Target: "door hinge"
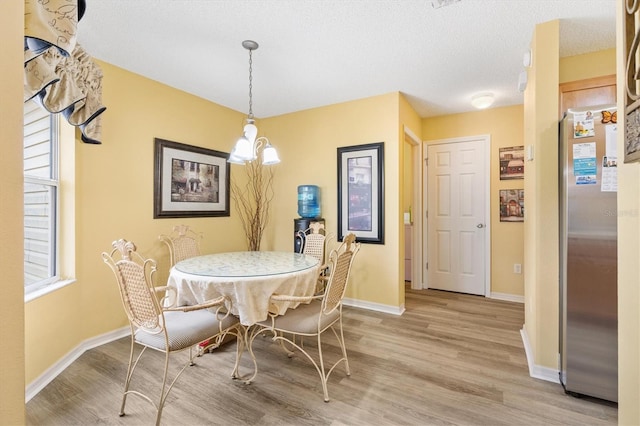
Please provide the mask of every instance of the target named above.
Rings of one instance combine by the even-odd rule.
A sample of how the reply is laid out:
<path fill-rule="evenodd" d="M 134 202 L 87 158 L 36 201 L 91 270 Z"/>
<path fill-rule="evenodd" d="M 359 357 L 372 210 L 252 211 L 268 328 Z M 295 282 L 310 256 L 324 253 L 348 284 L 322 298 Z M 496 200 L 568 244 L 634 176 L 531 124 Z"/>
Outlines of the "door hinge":
<path fill-rule="evenodd" d="M 425 216 L 428 220 L 428 211 L 429 210 L 425 211 Z"/>
<path fill-rule="evenodd" d="M 425 158 L 425 166 L 428 166 L 428 158 L 429 157 Z"/>
<path fill-rule="evenodd" d="M 425 265 L 425 267 L 428 271 L 428 261 Z"/>

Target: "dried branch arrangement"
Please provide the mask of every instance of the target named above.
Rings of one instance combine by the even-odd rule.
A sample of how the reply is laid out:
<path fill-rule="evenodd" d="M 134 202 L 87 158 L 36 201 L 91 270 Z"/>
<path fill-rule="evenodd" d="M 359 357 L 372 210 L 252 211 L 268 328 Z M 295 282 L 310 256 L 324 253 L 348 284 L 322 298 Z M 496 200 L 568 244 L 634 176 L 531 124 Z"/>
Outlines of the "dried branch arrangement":
<path fill-rule="evenodd" d="M 246 174 L 246 181 L 244 185 L 239 185 L 236 181 L 232 180 L 230 184 L 231 188 L 231 195 L 235 206 L 239 214 L 246 237 L 248 250 L 253 251 L 259 251 L 263 233 L 269 220 L 270 210 L 270 205 L 274 195 L 273 187 L 274 173 L 273 167 L 263 165 L 260 154 L 256 160 L 247 163 L 243 166 Z"/>

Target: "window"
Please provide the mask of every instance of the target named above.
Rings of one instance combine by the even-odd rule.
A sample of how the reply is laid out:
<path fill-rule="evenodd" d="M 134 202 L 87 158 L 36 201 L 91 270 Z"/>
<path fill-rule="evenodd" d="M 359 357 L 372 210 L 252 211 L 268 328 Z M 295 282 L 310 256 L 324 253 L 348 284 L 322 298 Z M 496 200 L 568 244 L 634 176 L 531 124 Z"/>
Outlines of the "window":
<path fill-rule="evenodd" d="M 58 237 L 57 232 L 59 183 L 58 164 L 58 136 L 57 115 L 49 113 L 33 101 L 24 103 L 24 275 L 25 293 L 31 292 L 58 280 Z"/>

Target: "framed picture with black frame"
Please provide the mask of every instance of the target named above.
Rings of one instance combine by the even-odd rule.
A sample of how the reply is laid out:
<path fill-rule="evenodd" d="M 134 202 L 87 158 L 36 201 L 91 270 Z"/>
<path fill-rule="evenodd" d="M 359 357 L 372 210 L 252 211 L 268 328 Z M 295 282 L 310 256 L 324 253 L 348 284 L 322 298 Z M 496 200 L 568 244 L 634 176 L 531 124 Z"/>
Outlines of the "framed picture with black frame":
<path fill-rule="evenodd" d="M 358 242 L 376 244 L 384 244 L 384 142 L 375 143 L 337 148 L 338 190 L 338 240 L 342 241 L 347 234 L 354 233 Z"/>
<path fill-rule="evenodd" d="M 230 168 L 227 160 L 230 154 L 218 151 L 161 139 L 155 137 L 154 182 L 154 218 L 173 218 L 230 216 Z"/>

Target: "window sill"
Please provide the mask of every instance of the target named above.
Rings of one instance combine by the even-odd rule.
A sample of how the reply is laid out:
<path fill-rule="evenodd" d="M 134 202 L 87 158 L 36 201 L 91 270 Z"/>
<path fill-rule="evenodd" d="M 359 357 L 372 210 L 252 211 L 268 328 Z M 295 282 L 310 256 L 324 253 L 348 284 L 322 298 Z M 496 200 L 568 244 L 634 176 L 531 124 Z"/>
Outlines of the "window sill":
<path fill-rule="evenodd" d="M 60 280 L 54 283 L 45 286 L 39 289 L 32 291 L 25 295 L 25 299 L 23 300 L 27 303 L 41 297 L 74 283 L 77 280 L 73 279 L 67 279 L 65 280 Z"/>

